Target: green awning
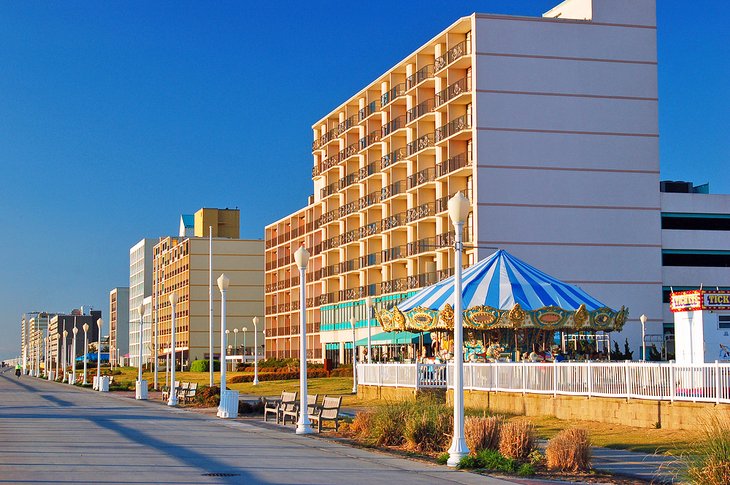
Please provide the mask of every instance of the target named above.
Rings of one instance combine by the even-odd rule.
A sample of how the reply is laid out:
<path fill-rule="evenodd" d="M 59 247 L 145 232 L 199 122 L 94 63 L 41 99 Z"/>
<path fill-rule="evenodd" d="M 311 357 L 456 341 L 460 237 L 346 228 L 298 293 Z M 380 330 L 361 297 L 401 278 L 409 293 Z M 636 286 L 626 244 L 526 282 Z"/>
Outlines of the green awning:
<path fill-rule="evenodd" d="M 421 341 L 421 335 L 423 335 L 423 344 L 430 344 L 431 340 L 430 333 L 414 333 L 406 331 L 402 331 L 400 332 L 382 332 L 371 336 L 371 345 L 407 344 L 418 343 Z M 367 337 L 356 341 L 356 346 L 367 346 Z"/>

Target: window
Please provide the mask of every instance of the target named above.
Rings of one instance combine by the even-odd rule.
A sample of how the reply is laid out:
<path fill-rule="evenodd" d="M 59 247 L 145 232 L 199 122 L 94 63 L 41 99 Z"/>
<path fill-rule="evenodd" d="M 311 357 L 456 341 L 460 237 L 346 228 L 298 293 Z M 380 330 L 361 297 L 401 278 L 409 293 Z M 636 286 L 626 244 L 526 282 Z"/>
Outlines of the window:
<path fill-rule="evenodd" d="M 721 329 L 730 329 L 730 315 L 719 315 L 718 327 Z"/>

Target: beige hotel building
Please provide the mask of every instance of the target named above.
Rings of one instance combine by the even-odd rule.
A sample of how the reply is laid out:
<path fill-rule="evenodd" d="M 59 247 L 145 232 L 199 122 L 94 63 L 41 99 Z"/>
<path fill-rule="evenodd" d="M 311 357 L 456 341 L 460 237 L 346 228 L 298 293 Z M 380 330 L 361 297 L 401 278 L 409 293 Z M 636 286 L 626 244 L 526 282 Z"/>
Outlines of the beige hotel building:
<path fill-rule="evenodd" d="M 376 307 L 388 307 L 406 295 L 454 273 L 453 230 L 447 215 L 447 200 L 461 190 L 473 204 L 465 229 L 466 265 L 488 256 L 498 246 L 548 273 L 584 288 L 611 307 L 630 306 L 633 320 L 643 312 L 650 316 L 647 333 L 662 332 L 662 288 L 655 2 L 651 0 L 568 0 L 539 17 L 474 14 L 461 18 L 313 124 L 312 163 L 313 195 L 306 206 L 266 227 L 266 357 L 297 357 L 299 350 L 299 275 L 291 253 L 303 243 L 312 255 L 306 277 L 309 358 L 348 361 L 352 341 L 351 316 L 356 318 L 357 340 L 366 336 L 367 315 L 363 299 L 373 296 Z M 630 323 L 625 334 L 631 340 L 641 333 Z"/>

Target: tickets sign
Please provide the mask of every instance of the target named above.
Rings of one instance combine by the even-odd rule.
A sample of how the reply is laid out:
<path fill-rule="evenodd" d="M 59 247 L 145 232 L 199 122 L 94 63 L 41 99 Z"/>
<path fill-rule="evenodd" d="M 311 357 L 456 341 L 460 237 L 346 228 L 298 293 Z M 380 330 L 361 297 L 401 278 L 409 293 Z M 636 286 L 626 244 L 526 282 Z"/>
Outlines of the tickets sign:
<path fill-rule="evenodd" d="M 670 296 L 670 308 L 672 312 L 683 312 L 701 310 L 730 310 L 730 291 L 726 290 L 690 290 L 692 291 L 673 292 Z"/>

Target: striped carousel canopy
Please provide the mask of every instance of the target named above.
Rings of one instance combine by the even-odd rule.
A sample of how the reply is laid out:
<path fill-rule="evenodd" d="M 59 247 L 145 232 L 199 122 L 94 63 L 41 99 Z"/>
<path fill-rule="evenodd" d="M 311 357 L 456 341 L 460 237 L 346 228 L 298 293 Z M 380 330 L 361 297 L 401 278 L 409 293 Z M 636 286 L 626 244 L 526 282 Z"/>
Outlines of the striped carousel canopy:
<path fill-rule="evenodd" d="M 464 271 L 462 277 L 462 292 L 465 326 L 478 329 L 501 328 L 526 328 L 590 330 L 618 330 L 622 326 L 628 311 L 623 308 L 617 312 L 608 307 L 576 286 L 562 282 L 552 277 L 503 250 L 498 251 Z M 454 276 L 426 288 L 400 303 L 390 311 L 384 310 L 377 316 L 384 328 L 415 330 L 426 330 L 453 327 Z"/>

